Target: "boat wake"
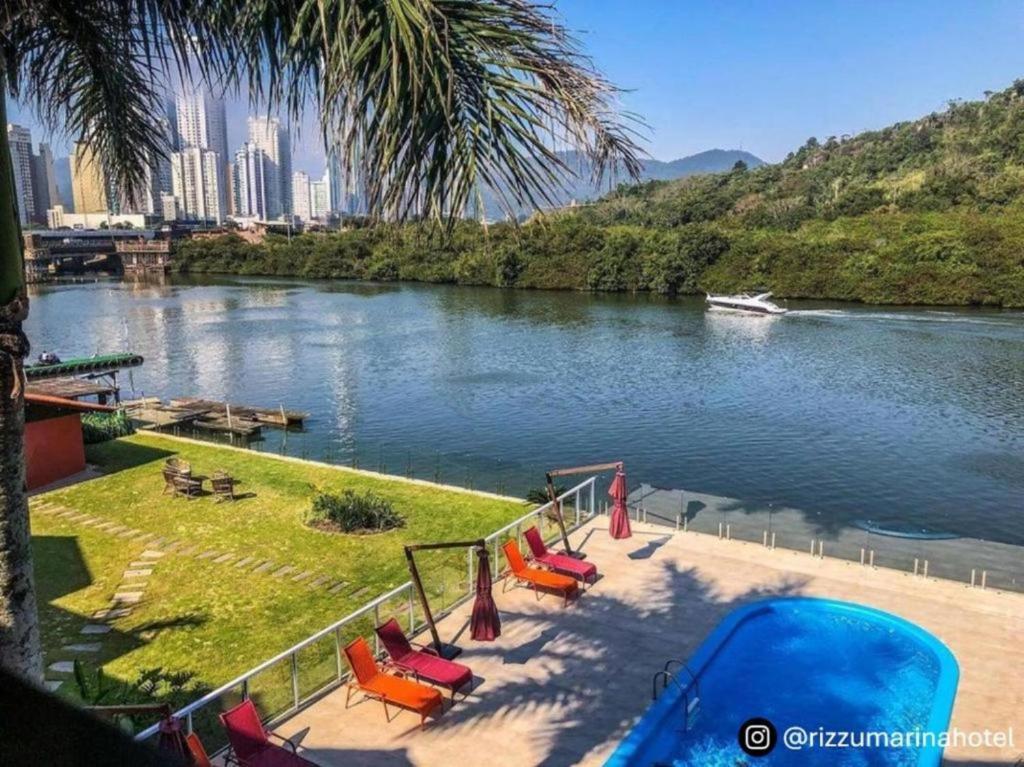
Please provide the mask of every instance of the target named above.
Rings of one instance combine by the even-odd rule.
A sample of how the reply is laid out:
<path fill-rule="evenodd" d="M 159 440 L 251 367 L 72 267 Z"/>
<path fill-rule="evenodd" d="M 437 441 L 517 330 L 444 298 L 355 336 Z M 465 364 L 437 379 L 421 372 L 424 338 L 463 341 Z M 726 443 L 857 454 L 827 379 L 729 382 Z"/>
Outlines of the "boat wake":
<path fill-rule="evenodd" d="M 956 312 L 936 311 L 906 312 L 862 311 L 838 309 L 792 309 L 788 312 L 787 317 L 872 321 L 970 324 L 1006 327 L 1018 327 L 1024 324 L 1024 313 L 1013 313 L 1006 316 L 971 317 Z"/>

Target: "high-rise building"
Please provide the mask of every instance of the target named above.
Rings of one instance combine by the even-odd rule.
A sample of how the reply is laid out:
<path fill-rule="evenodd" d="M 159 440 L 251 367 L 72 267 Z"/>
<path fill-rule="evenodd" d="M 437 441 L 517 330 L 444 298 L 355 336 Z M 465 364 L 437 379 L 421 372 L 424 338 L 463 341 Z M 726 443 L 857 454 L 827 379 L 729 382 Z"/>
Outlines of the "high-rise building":
<path fill-rule="evenodd" d="M 292 174 L 292 183 L 293 215 L 297 217 L 304 222 L 312 220 L 312 205 L 310 179 L 308 174 L 301 171 L 297 171 Z"/>
<path fill-rule="evenodd" d="M 249 142 L 263 151 L 265 159 L 266 219 L 278 219 L 293 212 L 292 193 L 291 150 L 289 131 L 282 126 L 278 118 L 249 116 L 248 122 Z"/>
<path fill-rule="evenodd" d="M 75 213 L 99 213 L 108 211 L 107 185 L 104 172 L 99 159 L 84 142 L 75 142 L 71 158 L 71 178 Z"/>
<path fill-rule="evenodd" d="M 358 215 L 367 213 L 365 189 L 357 172 L 345 173 L 338 151 L 328 148 L 326 169 L 324 179 L 328 185 L 330 213 L 340 215 Z"/>
<path fill-rule="evenodd" d="M 262 149 L 247 141 L 236 153 L 233 168 L 234 211 L 236 216 L 257 218 L 263 220 L 267 220 L 267 159 Z"/>
<path fill-rule="evenodd" d="M 330 217 L 330 207 L 329 180 L 326 175 L 322 180 L 310 182 L 311 210 L 311 217 L 316 220 L 321 221 L 327 221 Z"/>
<path fill-rule="evenodd" d="M 53 155 L 48 143 L 39 143 L 39 153 L 32 155 L 32 181 L 35 211 L 35 220 L 39 223 L 46 224 L 46 212 L 49 208 L 62 204 L 57 186 Z"/>
<path fill-rule="evenodd" d="M 229 161 L 225 106 L 223 100 L 214 97 L 203 89 L 189 94 L 179 94 L 175 103 L 175 114 L 177 121 L 177 136 L 171 133 L 170 140 L 177 142 L 177 149 L 182 150 L 193 147 L 214 152 L 218 157 L 217 162 L 218 192 L 221 196 L 219 206 L 222 211 L 227 211 L 228 165 Z"/>
<path fill-rule="evenodd" d="M 222 203 L 223 193 L 220 183 L 220 165 L 219 156 L 216 152 L 192 146 L 171 154 L 173 196 L 178 199 L 180 216 L 192 220 L 222 223 L 225 213 Z"/>
<path fill-rule="evenodd" d="M 7 133 L 15 185 L 15 193 L 20 223 L 25 226 L 36 217 L 36 207 L 32 179 L 32 141 L 30 131 L 26 128 L 13 124 L 7 124 Z"/>

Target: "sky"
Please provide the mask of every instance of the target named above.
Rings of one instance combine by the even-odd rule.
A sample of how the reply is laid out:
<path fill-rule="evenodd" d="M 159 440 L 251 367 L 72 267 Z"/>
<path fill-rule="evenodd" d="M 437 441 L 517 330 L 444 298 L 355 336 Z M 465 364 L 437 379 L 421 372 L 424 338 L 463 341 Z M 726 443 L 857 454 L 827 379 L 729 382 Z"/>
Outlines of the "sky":
<path fill-rule="evenodd" d="M 647 126 L 644 147 L 653 158 L 669 160 L 712 148 L 744 149 L 770 162 L 779 161 L 811 136 L 822 138 L 873 129 L 942 109 L 950 99 L 980 99 L 985 91 L 1005 88 L 1024 73 L 1024 3 L 1015 0 L 655 0 L 556 0 L 556 14 L 573 30 L 598 69 L 626 91 L 621 106 L 642 116 Z M 315 125 L 309 117 L 294 140 L 293 167 L 319 177 L 324 165 Z M 229 143 L 233 150 L 245 140 L 245 116 L 251 111 L 245 103 L 234 99 L 228 103 Z M 47 139 L 31 115 L 11 104 L 9 120 L 32 127 L 35 141 Z M 56 155 L 67 154 L 67 140 L 51 136 Z"/>

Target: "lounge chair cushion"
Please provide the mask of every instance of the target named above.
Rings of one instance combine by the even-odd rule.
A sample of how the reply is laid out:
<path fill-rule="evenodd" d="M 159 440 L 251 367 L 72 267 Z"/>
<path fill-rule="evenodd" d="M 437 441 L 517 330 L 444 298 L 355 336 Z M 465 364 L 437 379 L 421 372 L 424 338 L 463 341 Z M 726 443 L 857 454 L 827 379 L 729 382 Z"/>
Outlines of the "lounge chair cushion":
<path fill-rule="evenodd" d="M 378 695 L 387 701 L 414 711 L 424 716 L 428 715 L 434 709 L 443 705 L 443 700 L 440 692 L 432 687 L 407 679 L 380 673 L 369 682 L 359 686 L 367 692 Z"/>
<path fill-rule="evenodd" d="M 580 578 L 582 580 L 586 581 L 597 576 L 597 567 L 592 563 L 576 559 L 567 555 L 549 551 L 539 533 L 535 527 L 531 527 L 524 532 L 525 537 L 533 555 L 534 560 L 564 574 Z"/>
<path fill-rule="evenodd" d="M 387 675 L 380 671 L 366 642 L 363 638 L 358 638 L 343 649 L 358 683 L 359 688 L 368 693 L 382 698 L 387 702 L 413 710 L 425 717 L 437 707 L 443 707 L 443 700 L 439 691 L 426 685 L 407 679 Z"/>
<path fill-rule="evenodd" d="M 424 680 L 456 691 L 473 679 L 472 671 L 468 667 L 440 657 L 430 652 L 413 648 L 397 621 L 393 618 L 376 628 L 376 632 L 384 645 L 393 663 L 402 670 L 416 674 Z"/>
<path fill-rule="evenodd" d="M 411 671 L 426 681 L 455 690 L 459 689 L 473 679 L 473 673 L 467 666 L 421 651 L 414 651 L 399 660 L 395 660 L 396 665 L 405 670 Z"/>
<path fill-rule="evenodd" d="M 515 541 L 510 540 L 503 545 L 507 560 L 514 575 L 517 579 L 530 582 L 539 587 L 564 592 L 568 598 L 578 590 L 578 585 L 575 579 L 565 575 L 527 566 L 521 554 Z"/>

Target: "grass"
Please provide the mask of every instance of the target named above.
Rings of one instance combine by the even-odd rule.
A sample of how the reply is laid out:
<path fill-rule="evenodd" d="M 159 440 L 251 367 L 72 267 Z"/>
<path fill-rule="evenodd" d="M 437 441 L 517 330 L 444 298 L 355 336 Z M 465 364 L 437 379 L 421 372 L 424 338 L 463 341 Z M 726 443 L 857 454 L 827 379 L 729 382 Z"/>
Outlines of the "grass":
<path fill-rule="evenodd" d="M 183 442 L 148 432 L 88 447 L 88 460 L 105 472 L 102 477 L 37 498 L 88 514 L 206 550 L 235 554 L 231 563 L 169 553 L 158 561 L 147 583 L 144 599 L 129 616 L 115 620 L 96 661 L 115 677 L 130 680 L 147 667 L 194 674 L 197 687 L 215 687 L 409 579 L 401 546 L 406 543 L 479 538 L 524 513 L 527 507 L 520 503 L 407 482 L 363 475 L 346 469 L 298 463 L 251 452 Z M 71 642 L 96 641 L 78 633 L 94 612 L 107 607 L 125 569 L 147 546 L 84 525 L 33 513 L 33 540 L 47 663 L 76 657 L 61 648 Z M 325 533 L 306 526 L 302 520 L 316 490 L 341 492 L 347 489 L 374 493 L 388 499 L 406 520 L 406 527 L 372 536 Z M 211 495 L 189 501 L 164 495 L 160 466 L 172 454 L 192 463 L 194 473 L 208 475 L 221 468 L 239 479 L 240 501 L 216 503 Z M 461 550 L 444 554 L 427 553 L 418 559 L 435 602 L 466 588 L 466 554 Z M 309 649 L 301 685 L 312 689 L 319 676 L 334 673 L 333 642 Z M 232 563 L 242 556 L 296 567 L 284 577 L 237 568 Z M 289 576 L 307 569 L 347 584 L 336 593 L 291 581 Z M 400 614 L 408 610 L 405 601 L 392 610 Z M 279 695 L 280 686 L 266 682 Z"/>

